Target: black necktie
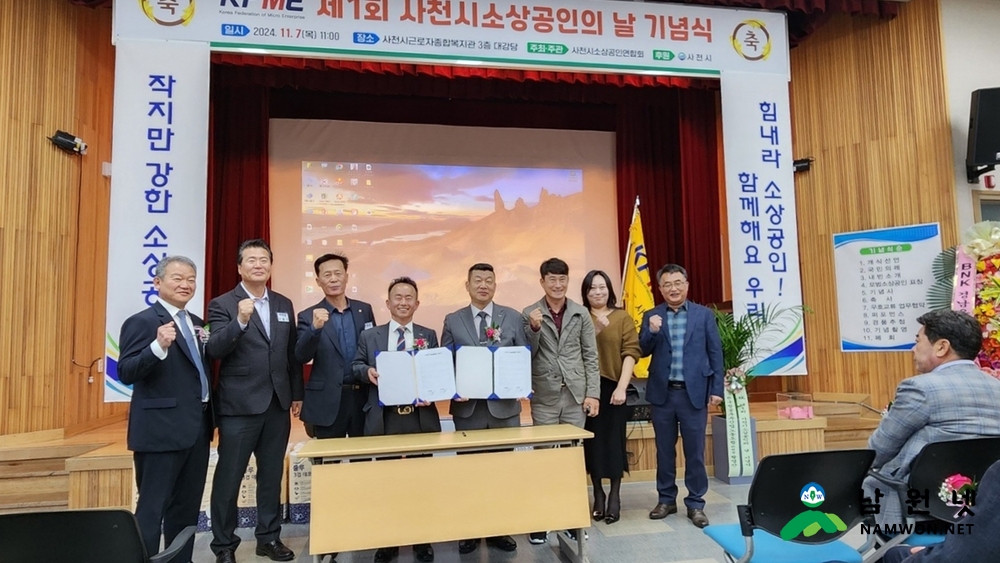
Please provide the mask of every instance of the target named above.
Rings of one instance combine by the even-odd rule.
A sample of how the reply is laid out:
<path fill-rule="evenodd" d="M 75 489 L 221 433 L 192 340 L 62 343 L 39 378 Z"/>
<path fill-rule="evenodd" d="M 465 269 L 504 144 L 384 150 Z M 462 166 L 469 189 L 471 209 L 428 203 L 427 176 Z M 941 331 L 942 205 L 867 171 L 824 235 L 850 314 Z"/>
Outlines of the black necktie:
<path fill-rule="evenodd" d="M 479 323 L 478 328 L 480 344 L 487 342 L 487 333 L 486 335 L 487 323 L 486 325 L 487 313 L 484 311 L 480 311 L 477 315 L 479 319 Z"/>

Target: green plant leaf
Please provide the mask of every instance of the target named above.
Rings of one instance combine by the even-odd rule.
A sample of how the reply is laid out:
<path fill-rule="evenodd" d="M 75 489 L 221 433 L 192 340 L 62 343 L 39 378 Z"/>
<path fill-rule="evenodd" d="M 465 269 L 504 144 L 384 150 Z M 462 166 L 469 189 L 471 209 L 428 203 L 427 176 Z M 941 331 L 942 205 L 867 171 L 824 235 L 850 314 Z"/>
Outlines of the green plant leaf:
<path fill-rule="evenodd" d="M 932 270 L 935 280 L 940 281 L 947 280 L 952 284 L 955 275 L 956 259 L 956 255 L 957 247 L 952 247 L 946 249 L 937 255 L 934 260 L 932 266 Z"/>
<path fill-rule="evenodd" d="M 943 310 L 951 308 L 953 296 L 953 279 L 949 278 L 945 280 L 938 280 L 928 289 L 926 294 L 927 306 L 930 310 Z"/>

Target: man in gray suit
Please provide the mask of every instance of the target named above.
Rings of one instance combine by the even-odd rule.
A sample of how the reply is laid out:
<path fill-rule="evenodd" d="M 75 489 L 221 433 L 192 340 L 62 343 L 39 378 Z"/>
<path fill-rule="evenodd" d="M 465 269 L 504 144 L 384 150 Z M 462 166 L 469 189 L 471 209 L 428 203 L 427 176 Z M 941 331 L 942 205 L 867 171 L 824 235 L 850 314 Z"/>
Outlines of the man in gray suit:
<path fill-rule="evenodd" d="M 413 323 L 412 318 L 419 305 L 417 286 L 415 281 L 405 276 L 392 281 L 389 286 L 386 306 L 391 316 L 390 322 L 361 332 L 352 368 L 356 381 L 366 381 L 368 385 L 368 400 L 364 407 L 366 414 L 364 432 L 366 436 L 432 432 L 441 432 L 439 413 L 433 403 L 422 402 L 415 405 L 392 406 L 380 407 L 378 397 L 378 373 L 376 367 L 376 353 L 380 351 L 400 351 L 438 347 L 438 340 L 435 331 Z M 413 545 L 414 557 L 422 563 L 428 563 L 434 560 L 434 553 L 430 544 Z M 399 547 L 377 549 L 374 559 L 375 563 L 389 563 L 398 556 Z"/>
<path fill-rule="evenodd" d="M 496 290 L 495 270 L 490 264 L 478 263 L 470 267 L 465 287 L 471 298 L 471 304 L 445 316 L 442 334 L 442 346 L 527 346 L 528 341 L 523 329 L 521 315 L 516 310 L 493 303 Z M 450 410 L 457 431 L 520 426 L 521 405 L 517 399 L 486 400 L 482 399 L 457 399 L 451 401 Z M 509 536 L 487 538 L 487 544 L 508 552 L 516 550 L 517 543 Z M 459 554 L 470 553 L 478 548 L 478 538 L 459 541 Z M 499 337 L 489 338 L 488 331 L 499 328 Z"/>
<path fill-rule="evenodd" d="M 570 424 L 583 428 L 587 417 L 597 416 L 600 404 L 600 377 L 595 329 L 589 311 L 566 297 L 569 279 L 568 265 L 560 258 L 551 258 L 540 265 L 540 284 L 546 294 L 542 299 L 523 310 L 524 329 L 532 348 L 532 387 L 531 412 L 534 425 Z M 542 544 L 548 540 L 545 532 L 529 533 L 529 543 Z"/>
<path fill-rule="evenodd" d="M 206 348 L 209 358 L 220 360 L 216 407 L 219 434 L 218 461 L 212 486 L 211 503 L 213 540 L 210 545 L 218 563 L 235 563 L 235 552 L 241 540 L 236 534 L 238 493 L 251 453 L 255 456 L 257 467 L 257 500 L 256 553 L 277 561 L 292 561 L 296 556 L 280 540 L 281 525 L 280 498 L 284 459 L 290 431 L 289 410 L 298 417 L 303 395 L 302 368 L 294 354 L 296 339 L 295 315 L 291 300 L 267 288 L 273 256 L 265 240 L 255 239 L 244 242 L 239 248 L 238 269 L 242 281 L 235 289 L 212 300 L 207 308 L 211 332 Z"/>
<path fill-rule="evenodd" d="M 916 371 L 919 375 L 905 379 L 897 386 L 894 402 L 869 440 L 869 448 L 877 452 L 872 466 L 885 476 L 904 482 L 908 481 L 910 464 L 927 443 L 1000 435 L 1000 419 L 995 412 L 1000 401 L 1000 381 L 981 371 L 973 361 L 981 349 L 982 329 L 976 319 L 966 313 L 950 310 L 927 312 L 916 320 L 921 324 L 913 351 Z M 876 517 L 879 524 L 903 524 L 903 515 L 897 494 L 886 494 Z M 880 483 L 870 476 L 864 483 L 865 496 L 872 496 Z"/>

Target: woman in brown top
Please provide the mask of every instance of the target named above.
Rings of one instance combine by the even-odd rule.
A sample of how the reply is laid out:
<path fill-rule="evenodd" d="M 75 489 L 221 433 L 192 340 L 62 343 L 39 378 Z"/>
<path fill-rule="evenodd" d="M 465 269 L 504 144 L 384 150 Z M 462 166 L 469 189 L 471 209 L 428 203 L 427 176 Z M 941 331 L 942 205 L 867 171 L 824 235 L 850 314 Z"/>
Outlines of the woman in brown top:
<path fill-rule="evenodd" d="M 604 519 L 607 524 L 616 523 L 620 517 L 620 487 L 623 474 L 627 470 L 626 433 L 629 411 L 625 405 L 627 388 L 636 362 L 641 355 L 637 332 L 633 321 L 625 311 L 616 307 L 616 299 L 609 276 L 602 271 L 594 270 L 585 275 L 581 291 L 583 303 L 590 312 L 595 326 L 601 377 L 600 407 L 598 416 L 586 420 L 586 429 L 594 433 L 594 437 L 584 442 L 586 467 L 591 476 L 594 489 L 593 520 Z M 601 479 L 610 479 L 610 492 L 606 498 Z"/>

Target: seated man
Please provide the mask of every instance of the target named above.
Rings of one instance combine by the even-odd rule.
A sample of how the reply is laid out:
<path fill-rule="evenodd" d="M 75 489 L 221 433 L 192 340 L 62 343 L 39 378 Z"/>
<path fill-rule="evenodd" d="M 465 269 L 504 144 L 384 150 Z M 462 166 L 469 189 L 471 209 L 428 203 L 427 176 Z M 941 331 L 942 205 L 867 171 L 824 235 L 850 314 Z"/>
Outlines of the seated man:
<path fill-rule="evenodd" d="M 982 330 L 977 320 L 964 312 L 941 310 L 926 313 L 916 320 L 921 324 L 913 351 L 916 371 L 919 375 L 905 379 L 898 385 L 892 406 L 869 440 L 869 448 L 877 452 L 872 466 L 884 475 L 904 482 L 908 481 L 910 464 L 927 443 L 1000 435 L 1000 419 L 995 412 L 1000 401 L 1000 381 L 982 372 L 973 361 L 981 348 Z M 885 490 L 889 487 L 869 476 L 864 483 L 865 496 L 871 496 L 878 487 L 885 496 L 876 519 L 880 525 L 903 523 L 904 518 L 897 494 Z"/>
<path fill-rule="evenodd" d="M 1000 520 L 997 516 L 997 512 L 1000 508 L 1000 460 L 990 467 L 980 481 L 972 514 L 963 519 L 960 524 L 966 528 L 966 534 L 948 534 L 944 542 L 927 548 L 902 546 L 891 549 L 883 558 L 883 563 L 963 563 L 982 562 L 995 560 L 1000 550 Z"/>

